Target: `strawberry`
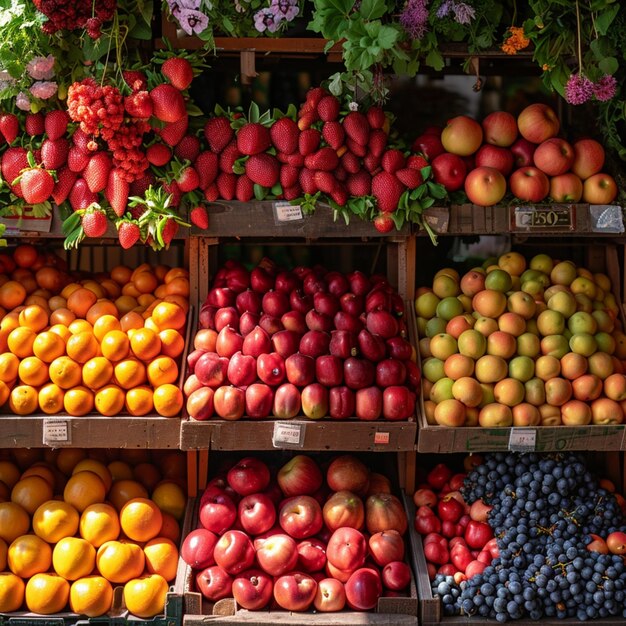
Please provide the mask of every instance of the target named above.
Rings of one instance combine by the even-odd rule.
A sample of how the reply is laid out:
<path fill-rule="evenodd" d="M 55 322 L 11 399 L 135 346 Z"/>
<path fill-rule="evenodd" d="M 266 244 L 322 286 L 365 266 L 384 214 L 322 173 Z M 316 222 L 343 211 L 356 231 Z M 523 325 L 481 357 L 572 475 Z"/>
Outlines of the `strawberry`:
<path fill-rule="evenodd" d="M 336 150 L 344 144 L 345 134 L 342 124 L 337 121 L 327 121 L 322 128 L 322 135 L 326 143 L 332 148 Z"/>
<path fill-rule="evenodd" d="M 393 229 L 395 225 L 390 213 L 381 212 L 373 219 L 373 224 L 377 231 L 384 234 L 389 232 Z"/>
<path fill-rule="evenodd" d="M 275 122 L 270 129 L 270 136 L 272 143 L 278 152 L 289 154 L 295 153 L 298 148 L 299 130 L 297 125 L 291 118 L 283 117 Z"/>
<path fill-rule="evenodd" d="M 87 165 L 83 171 L 83 176 L 90 191 L 97 193 L 104 190 L 107 185 L 109 177 L 109 173 L 112 167 L 112 160 L 108 153 L 103 151 L 99 151 L 89 158 Z"/>
<path fill-rule="evenodd" d="M 213 152 L 206 150 L 198 155 L 193 164 L 194 169 L 198 172 L 198 187 L 203 190 L 207 188 L 217 177 L 217 174 L 219 170 L 219 157 Z"/>
<path fill-rule="evenodd" d="M 170 148 L 166 145 L 162 143 L 156 143 L 147 147 L 145 151 L 146 157 L 149 163 L 157 167 L 161 167 L 167 164 L 172 159 L 172 153 Z"/>
<path fill-rule="evenodd" d="M 301 196 L 302 194 L 302 189 L 298 183 L 294 187 L 283 188 L 283 197 L 287 200 L 291 201 Z"/>
<path fill-rule="evenodd" d="M 88 209 L 81 218 L 81 222 L 84 232 L 87 237 L 101 237 L 107 232 L 108 222 L 105 212 L 99 209 Z"/>
<path fill-rule="evenodd" d="M 386 121 L 386 117 L 385 113 L 381 107 L 377 106 L 372 106 L 367 110 L 366 115 L 367 120 L 369 124 L 372 129 L 382 129 Z"/>
<path fill-rule="evenodd" d="M 305 159 L 305 167 L 316 170 L 332 171 L 339 165 L 339 159 L 334 149 L 327 146 L 321 148 L 314 153 L 306 156 Z"/>
<path fill-rule="evenodd" d="M 335 169 L 333 173 L 334 173 L 335 178 L 339 181 L 344 182 L 347 178 L 348 174 L 341 164 L 339 164 Z"/>
<path fill-rule="evenodd" d="M 348 196 L 347 192 L 343 186 L 338 185 L 330 192 L 330 196 L 335 203 L 341 206 L 345 206 L 348 200 Z"/>
<path fill-rule="evenodd" d="M 363 164 L 366 170 L 371 174 L 376 173 L 380 168 L 381 158 L 380 156 L 376 156 L 369 152 L 363 160 Z"/>
<path fill-rule="evenodd" d="M 152 101 L 154 114 L 156 118 L 162 121 L 171 123 L 178 121 L 187 114 L 184 99 L 180 91 L 170 84 L 162 84 L 157 86 L 150 91 L 150 97 Z"/>
<path fill-rule="evenodd" d="M 177 233 L 179 229 L 179 224 L 172 218 L 168 218 L 162 231 L 162 238 L 164 243 L 167 248 Z"/>
<path fill-rule="evenodd" d="M 302 167 L 304 164 L 304 156 L 299 152 L 295 152 L 291 154 L 287 154 L 280 152 L 275 156 L 281 163 L 295 167 Z"/>
<path fill-rule="evenodd" d="M 182 198 L 182 193 L 176 181 L 172 180 L 173 181 L 166 182 L 162 184 L 163 188 L 167 193 L 173 195 L 169 206 L 175 207 L 179 206 Z"/>
<path fill-rule="evenodd" d="M 142 71 L 134 70 L 124 70 L 122 73 L 124 80 L 129 87 L 134 91 L 146 90 L 147 86 L 147 80 L 146 76 Z"/>
<path fill-rule="evenodd" d="M 44 121 L 45 131 L 49 140 L 55 140 L 64 136 L 67 130 L 67 127 L 70 120 L 68 113 L 63 110 L 54 110 L 47 113 Z"/>
<path fill-rule="evenodd" d="M 199 182 L 199 176 L 195 169 L 191 166 L 187 166 L 182 168 L 176 179 L 179 188 L 182 193 L 186 193 L 198 188 Z"/>
<path fill-rule="evenodd" d="M 388 172 L 393 173 L 405 167 L 406 159 L 404 155 L 400 150 L 395 149 L 391 149 L 384 152 L 381 159 L 381 165 L 384 170 Z"/>
<path fill-rule="evenodd" d="M 429 166 L 429 162 L 424 156 L 420 155 L 410 155 L 407 159 L 406 163 L 406 167 L 412 168 L 413 169 L 420 170 L 425 167 Z"/>
<path fill-rule="evenodd" d="M 369 136 L 370 128 L 366 117 L 360 111 L 352 111 L 344 117 L 343 122 L 342 122 L 347 136 L 357 143 L 363 146 L 367 145 Z"/>
<path fill-rule="evenodd" d="M 401 182 L 392 174 L 386 171 L 382 171 L 375 175 L 372 180 L 372 194 L 376 199 L 380 210 L 384 212 L 392 212 L 396 210 L 401 196 L 405 189 Z"/>
<path fill-rule="evenodd" d="M 80 128 L 77 128 L 72 136 L 72 141 L 75 146 L 79 149 L 86 153 L 90 151 L 89 145 L 92 140 L 92 138 Z"/>
<path fill-rule="evenodd" d="M 371 153 L 375 156 L 381 156 L 385 150 L 387 145 L 387 134 L 383 131 L 379 129 L 374 129 L 370 134 L 368 144 L 368 148 Z"/>
<path fill-rule="evenodd" d="M 44 169 L 38 168 L 32 168 L 23 172 L 21 176 L 20 184 L 25 201 L 30 204 L 36 204 L 44 202 L 51 196 L 55 185 L 52 175 Z"/>
<path fill-rule="evenodd" d="M 0 168 L 0 170 L 4 179 L 9 185 L 13 186 L 13 182 L 19 175 L 21 171 L 29 166 L 26 149 L 19 147 L 10 147 L 3 153 Z"/>
<path fill-rule="evenodd" d="M 298 129 L 302 131 L 310 129 L 311 125 L 316 122 L 319 118 L 316 109 L 309 109 L 302 107 L 298 115 L 299 118 L 297 123 Z"/>
<path fill-rule="evenodd" d="M 351 196 L 367 196 L 371 194 L 371 176 L 366 170 L 361 170 L 357 173 L 349 175 L 346 180 L 346 186 L 348 191 Z"/>
<path fill-rule="evenodd" d="M 207 187 L 204 191 L 204 197 L 207 202 L 215 202 L 219 197 L 219 190 L 216 183 L 214 182 Z"/>
<path fill-rule="evenodd" d="M 334 191 L 338 183 L 335 178 L 331 172 L 319 170 L 314 172 L 313 180 L 318 189 L 324 193 L 330 194 Z"/>
<path fill-rule="evenodd" d="M 131 95 L 124 97 L 124 107 L 129 116 L 139 119 L 147 120 L 153 115 L 153 105 L 149 93 L 145 90 L 140 91 L 134 91 Z"/>
<path fill-rule="evenodd" d="M 44 115 L 40 112 L 34 113 L 26 113 L 25 120 L 25 130 L 27 134 L 31 137 L 41 135 L 45 132 Z"/>
<path fill-rule="evenodd" d="M 306 168 L 301 169 L 299 177 L 299 183 L 301 187 L 303 192 L 307 194 L 315 194 L 318 190 L 316 183 L 314 178 L 315 174 L 314 170 L 309 169 L 305 167 Z"/>
<path fill-rule="evenodd" d="M 129 188 L 129 196 L 143 196 L 150 186 L 154 184 L 156 180 L 155 176 L 149 170 L 140 178 L 136 179 L 130 183 Z"/>
<path fill-rule="evenodd" d="M 300 153 L 305 156 L 314 152 L 319 146 L 321 138 L 321 133 L 315 129 L 306 129 L 300 133 L 299 140 L 299 145 L 298 149 Z"/>
<path fill-rule="evenodd" d="M 190 220 L 192 224 L 201 229 L 204 230 L 208 229 L 209 225 L 209 217 L 206 208 L 202 206 L 195 206 L 190 212 Z"/>
<path fill-rule="evenodd" d="M 257 123 L 247 123 L 238 130 L 236 137 L 237 147 L 243 155 L 255 155 L 265 151 L 271 146 L 271 137 L 270 132 L 264 125 Z"/>
<path fill-rule="evenodd" d="M 10 146 L 16 138 L 19 132 L 19 121 L 16 115 L 9 113 L 2 113 L 0 116 L 0 135 L 3 136 L 6 141 Z"/>
<path fill-rule="evenodd" d="M 104 191 L 106 198 L 116 215 L 122 217 L 126 210 L 130 189 L 129 184 L 123 176 L 123 172 L 118 168 L 114 168 L 110 170 L 106 187 Z"/>
<path fill-rule="evenodd" d="M 280 170 L 280 165 L 274 156 L 264 153 L 252 155 L 246 162 L 245 167 L 246 175 L 255 183 L 267 188 L 273 187 L 278 181 Z"/>
<path fill-rule="evenodd" d="M 341 164 L 348 173 L 353 174 L 357 173 L 361 168 L 361 164 L 358 158 L 353 153 L 348 151 L 343 154 L 340 160 Z"/>
<path fill-rule="evenodd" d="M 67 199 L 74 184 L 77 178 L 77 174 L 69 169 L 68 167 L 63 167 L 57 171 L 57 180 L 52 193 L 52 198 L 57 205 L 61 205 Z"/>
<path fill-rule="evenodd" d="M 323 97 L 322 97 L 317 106 L 317 111 L 320 119 L 325 122 L 337 120 L 339 116 L 340 106 L 339 100 L 334 95 L 328 95 Z"/>
<path fill-rule="evenodd" d="M 280 172 L 279 180 L 281 185 L 283 189 L 294 186 L 298 181 L 299 174 L 300 168 L 288 165 L 282 165 Z"/>
<path fill-rule="evenodd" d="M 97 195 L 88 189 L 86 181 L 82 177 L 78 177 L 75 181 L 69 195 L 69 201 L 71 206 L 74 211 L 87 208 L 91 204 L 97 202 Z"/>
<path fill-rule="evenodd" d="M 312 109 L 316 109 L 323 97 L 328 95 L 328 92 L 324 88 L 320 87 L 315 87 L 308 90 L 305 97 L 307 106 L 308 104 Z"/>
<path fill-rule="evenodd" d="M 245 174 L 243 174 L 238 177 L 236 185 L 235 197 L 238 201 L 245 202 L 249 202 L 254 196 L 254 182 Z"/>
<path fill-rule="evenodd" d="M 235 196 L 238 177 L 232 173 L 220 172 L 217 178 L 216 183 L 219 195 L 223 200 L 232 200 Z"/>
<path fill-rule="evenodd" d="M 179 90 L 183 91 L 189 87 L 193 79 L 193 68 L 191 64 L 187 59 L 178 57 L 169 57 L 163 64 L 161 70 L 162 75 L 169 80 L 170 83 Z"/>
<path fill-rule="evenodd" d="M 223 116 L 211 118 L 206 122 L 204 128 L 204 135 L 209 145 L 210 150 L 215 153 L 219 153 L 230 143 L 234 136 L 234 131 L 230 124 L 230 120 Z"/>
<path fill-rule="evenodd" d="M 156 134 L 160 136 L 161 140 L 168 145 L 172 147 L 176 146 L 186 134 L 188 129 L 188 117 L 186 114 L 175 122 L 169 123 L 163 127 L 155 130 Z"/>
<path fill-rule="evenodd" d="M 188 160 L 192 162 L 195 160 L 200 152 L 200 140 L 196 136 L 186 134 L 175 147 L 174 153 L 177 158 L 181 160 Z"/>
<path fill-rule="evenodd" d="M 55 140 L 49 139 L 44 140 L 41 149 L 41 161 L 46 168 L 49 169 L 55 170 L 66 164 L 69 151 L 69 141 L 63 137 Z"/>
<path fill-rule="evenodd" d="M 137 223 L 125 220 L 118 225 L 118 237 L 120 244 L 123 249 L 129 249 L 140 239 L 140 229 Z"/>
<path fill-rule="evenodd" d="M 70 147 L 67 160 L 67 165 L 72 172 L 80 173 L 85 169 L 90 159 L 90 154 L 82 150 L 75 145 Z"/>
<path fill-rule="evenodd" d="M 412 168 L 403 168 L 396 171 L 395 174 L 399 181 L 403 184 L 410 189 L 414 189 L 421 185 L 423 181 L 420 171 Z"/>
<path fill-rule="evenodd" d="M 237 146 L 236 142 L 234 140 L 219 154 L 219 167 L 221 171 L 228 174 L 233 173 L 233 165 L 242 155 Z"/>
<path fill-rule="evenodd" d="M 356 142 L 351 138 L 347 136 L 345 143 L 349 151 L 353 153 L 356 157 L 363 158 L 368 154 L 368 149 L 366 145 L 362 145 Z"/>

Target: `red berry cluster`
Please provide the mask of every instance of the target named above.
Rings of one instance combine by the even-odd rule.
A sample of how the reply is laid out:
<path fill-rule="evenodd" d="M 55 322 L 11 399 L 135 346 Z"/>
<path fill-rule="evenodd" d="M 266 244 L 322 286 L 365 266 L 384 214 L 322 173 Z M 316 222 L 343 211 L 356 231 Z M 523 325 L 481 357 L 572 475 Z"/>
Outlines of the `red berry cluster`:
<path fill-rule="evenodd" d="M 42 27 L 47 34 L 52 34 L 60 30 L 72 30 L 85 27 L 89 36 L 95 39 L 100 37 L 102 24 L 112 18 L 117 8 L 117 0 L 100 0 L 96 3 L 89 3 L 72 0 L 33 0 L 34 6 L 49 19 Z"/>

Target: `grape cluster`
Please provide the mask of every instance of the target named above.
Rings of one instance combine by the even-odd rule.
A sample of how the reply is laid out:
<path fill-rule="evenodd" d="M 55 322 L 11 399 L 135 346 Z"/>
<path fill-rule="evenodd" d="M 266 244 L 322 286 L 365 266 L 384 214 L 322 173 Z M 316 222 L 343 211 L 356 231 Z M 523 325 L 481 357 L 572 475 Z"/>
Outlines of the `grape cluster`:
<path fill-rule="evenodd" d="M 502 622 L 525 617 L 539 619 L 543 617 L 587 619 L 612 616 L 626 616 L 626 565 L 620 555 L 604 554 L 587 550 L 591 533 L 605 537 L 612 532 L 624 529 L 624 516 L 615 497 L 600 486 L 588 470 L 582 457 L 572 454 L 565 455 L 511 454 L 496 453 L 486 456 L 485 462 L 468 474 L 462 492 L 468 504 L 480 498 L 494 507 L 488 517 L 498 543 L 500 554 L 483 572 L 456 586 L 453 577 L 438 574 L 432 582 L 433 593 L 440 595 L 445 615 L 477 615 Z"/>
<path fill-rule="evenodd" d="M 100 0 L 94 3 L 72 0 L 33 0 L 35 7 L 49 19 L 43 26 L 45 33 L 52 34 L 60 30 L 72 30 L 85 27 L 89 36 L 96 39 L 100 36 L 100 30 L 102 23 L 111 20 L 117 8 L 117 0 Z"/>

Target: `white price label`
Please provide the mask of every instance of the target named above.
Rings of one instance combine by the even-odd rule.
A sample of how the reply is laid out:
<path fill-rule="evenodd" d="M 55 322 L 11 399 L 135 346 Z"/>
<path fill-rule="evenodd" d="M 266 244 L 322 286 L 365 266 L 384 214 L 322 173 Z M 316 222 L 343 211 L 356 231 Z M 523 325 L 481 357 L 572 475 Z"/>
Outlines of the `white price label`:
<path fill-rule="evenodd" d="M 292 205 L 287 202 L 277 202 L 274 204 L 276 219 L 279 222 L 289 222 L 303 220 L 303 215 L 302 210 L 300 205 Z"/>
<path fill-rule="evenodd" d="M 71 428 L 69 420 L 63 419 L 55 419 L 45 418 L 43 424 L 43 444 L 53 446 L 61 444 L 71 444 Z"/>
<path fill-rule="evenodd" d="M 510 451 L 525 452 L 534 451 L 536 446 L 536 429 L 516 428 L 511 428 L 508 448 Z"/>
<path fill-rule="evenodd" d="M 303 424 L 294 424 L 287 422 L 275 422 L 273 430 L 272 441 L 273 446 L 277 448 L 288 447 L 302 447 L 304 443 L 304 438 L 305 428 Z"/>
<path fill-rule="evenodd" d="M 388 445 L 390 441 L 390 433 L 388 432 L 381 432 L 379 431 L 375 433 L 374 438 L 374 444 L 377 445 Z"/>

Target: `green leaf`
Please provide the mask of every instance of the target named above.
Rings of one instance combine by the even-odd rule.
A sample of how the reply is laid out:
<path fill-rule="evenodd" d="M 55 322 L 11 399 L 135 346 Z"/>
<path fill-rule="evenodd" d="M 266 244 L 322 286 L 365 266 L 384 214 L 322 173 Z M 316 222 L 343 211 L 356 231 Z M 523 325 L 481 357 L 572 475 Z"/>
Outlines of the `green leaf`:
<path fill-rule="evenodd" d="M 391 49 L 395 44 L 398 39 L 399 35 L 399 30 L 391 26 L 385 26 L 385 25 L 380 28 L 378 36 L 378 42 L 381 48 L 386 49 Z"/>
<path fill-rule="evenodd" d="M 444 67 L 445 63 L 442 54 L 437 50 L 431 50 L 426 57 L 426 64 L 436 70 L 441 71 Z"/>
<path fill-rule="evenodd" d="M 380 18 L 386 13 L 387 9 L 386 3 L 382 0 L 363 0 L 360 6 L 359 12 L 364 20 L 372 20 Z"/>
<path fill-rule="evenodd" d="M 264 199 L 266 195 L 266 188 L 262 187 L 261 185 L 255 184 L 253 188 L 254 190 L 254 195 L 256 199 L 260 201 Z"/>
<path fill-rule="evenodd" d="M 248 116 L 248 121 L 253 123 L 257 123 L 259 119 L 260 115 L 260 111 L 258 105 L 253 101 L 250 106 Z"/>
<path fill-rule="evenodd" d="M 620 9 L 621 3 L 617 2 L 611 7 L 606 8 L 595 17 L 594 22 L 595 28 L 600 35 L 606 35 L 609 29 Z"/>
<path fill-rule="evenodd" d="M 598 66 L 601 71 L 605 74 L 612 75 L 618 70 L 619 65 L 617 59 L 614 57 L 605 57 L 599 62 Z"/>

